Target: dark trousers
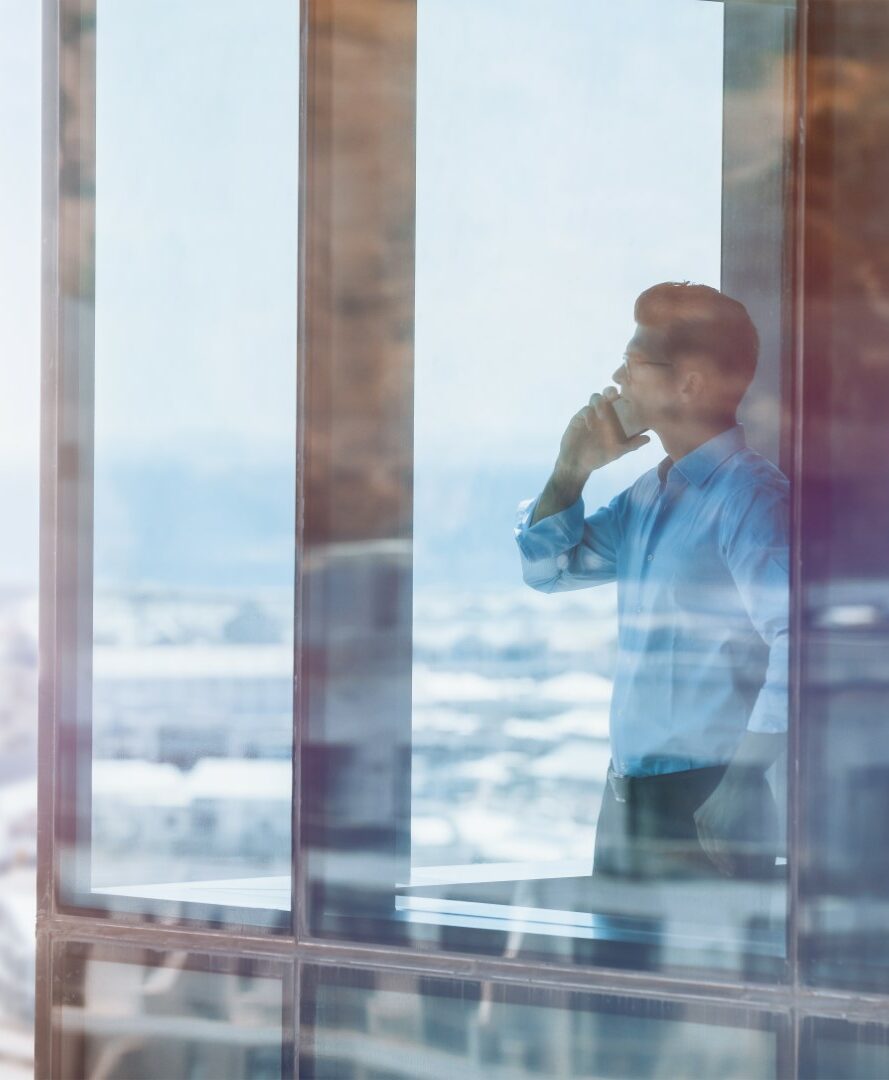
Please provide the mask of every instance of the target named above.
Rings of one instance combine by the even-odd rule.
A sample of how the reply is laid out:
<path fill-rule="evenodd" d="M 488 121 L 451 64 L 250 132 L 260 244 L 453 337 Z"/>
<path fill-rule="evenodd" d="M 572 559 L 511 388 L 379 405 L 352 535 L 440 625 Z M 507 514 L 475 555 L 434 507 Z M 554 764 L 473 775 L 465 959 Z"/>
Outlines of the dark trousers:
<path fill-rule="evenodd" d="M 722 876 L 700 845 L 693 815 L 722 779 L 725 769 L 724 765 L 637 778 L 615 778 L 610 768 L 597 826 L 593 875 L 634 879 L 647 879 L 717 877 Z M 777 813 L 772 792 L 762 772 L 751 772 L 743 798 L 743 815 L 732 827 L 727 846 L 735 877 L 750 879 L 771 878 L 774 874 L 777 839 Z"/>

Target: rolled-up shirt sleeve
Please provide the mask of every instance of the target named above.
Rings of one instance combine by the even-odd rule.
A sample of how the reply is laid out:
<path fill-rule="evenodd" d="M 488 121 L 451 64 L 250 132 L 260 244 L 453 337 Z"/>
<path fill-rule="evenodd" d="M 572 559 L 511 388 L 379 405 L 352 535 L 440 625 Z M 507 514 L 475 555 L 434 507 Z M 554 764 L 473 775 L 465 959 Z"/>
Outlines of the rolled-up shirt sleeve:
<path fill-rule="evenodd" d="M 787 490 L 779 489 L 751 489 L 738 495 L 727 518 L 723 548 L 730 571 L 752 624 L 769 648 L 768 661 L 764 680 L 751 712 L 747 727 L 752 732 L 778 734 L 787 731 L 789 647 L 788 636 L 789 614 L 789 514 Z"/>
<path fill-rule="evenodd" d="M 608 505 L 585 519 L 583 502 L 580 498 L 571 506 L 560 512 L 542 519 L 532 526 L 531 522 L 538 499 L 528 500 L 519 505 L 514 533 L 521 557 L 523 577 L 526 584 L 539 591 L 554 592 L 573 590 L 614 581 L 617 573 L 617 553 L 620 541 L 619 496 Z"/>

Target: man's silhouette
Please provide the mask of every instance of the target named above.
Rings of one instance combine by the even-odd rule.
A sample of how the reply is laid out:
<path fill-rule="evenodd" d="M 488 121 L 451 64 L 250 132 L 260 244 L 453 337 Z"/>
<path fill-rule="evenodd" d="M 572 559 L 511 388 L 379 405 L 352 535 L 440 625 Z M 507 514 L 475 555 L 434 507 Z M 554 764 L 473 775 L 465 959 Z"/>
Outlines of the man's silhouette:
<path fill-rule="evenodd" d="M 554 470 L 539 498 L 521 507 L 516 532 L 526 583 L 546 593 L 618 581 L 619 647 L 610 718 L 612 761 L 597 828 L 594 872 L 638 877 L 713 874 L 760 876 L 774 872 L 776 810 L 764 773 L 783 747 L 787 706 L 788 550 L 788 482 L 778 468 L 747 446 L 735 412 L 756 371 L 758 336 L 744 305 L 707 286 L 664 283 L 644 291 L 635 304 L 636 329 L 614 378 L 636 427 L 656 431 L 669 455 L 604 507 L 585 518 L 581 492 L 591 472 L 649 442 L 643 433 L 627 439 L 613 406 L 619 391 L 609 386 L 573 417 L 565 431 Z"/>

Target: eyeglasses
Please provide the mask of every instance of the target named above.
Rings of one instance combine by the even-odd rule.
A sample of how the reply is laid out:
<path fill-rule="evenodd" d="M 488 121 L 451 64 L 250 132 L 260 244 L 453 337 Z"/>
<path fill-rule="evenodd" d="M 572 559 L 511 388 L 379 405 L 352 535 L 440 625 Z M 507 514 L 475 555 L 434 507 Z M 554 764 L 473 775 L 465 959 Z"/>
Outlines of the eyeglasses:
<path fill-rule="evenodd" d="M 638 354 L 633 354 L 625 353 L 622 359 L 627 371 L 632 374 L 633 370 L 641 366 L 654 366 L 671 368 L 675 365 L 670 362 L 652 360 L 642 357 Z"/>

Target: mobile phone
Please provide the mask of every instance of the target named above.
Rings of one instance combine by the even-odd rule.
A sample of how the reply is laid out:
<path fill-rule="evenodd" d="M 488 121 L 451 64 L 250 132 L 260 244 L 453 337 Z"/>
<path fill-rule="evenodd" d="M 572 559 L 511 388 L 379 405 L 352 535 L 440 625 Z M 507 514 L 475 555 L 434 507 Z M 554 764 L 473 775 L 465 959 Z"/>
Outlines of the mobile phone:
<path fill-rule="evenodd" d="M 627 440 L 647 430 L 647 426 L 639 422 L 630 404 L 623 397 L 619 397 L 612 402 L 612 406 Z"/>

